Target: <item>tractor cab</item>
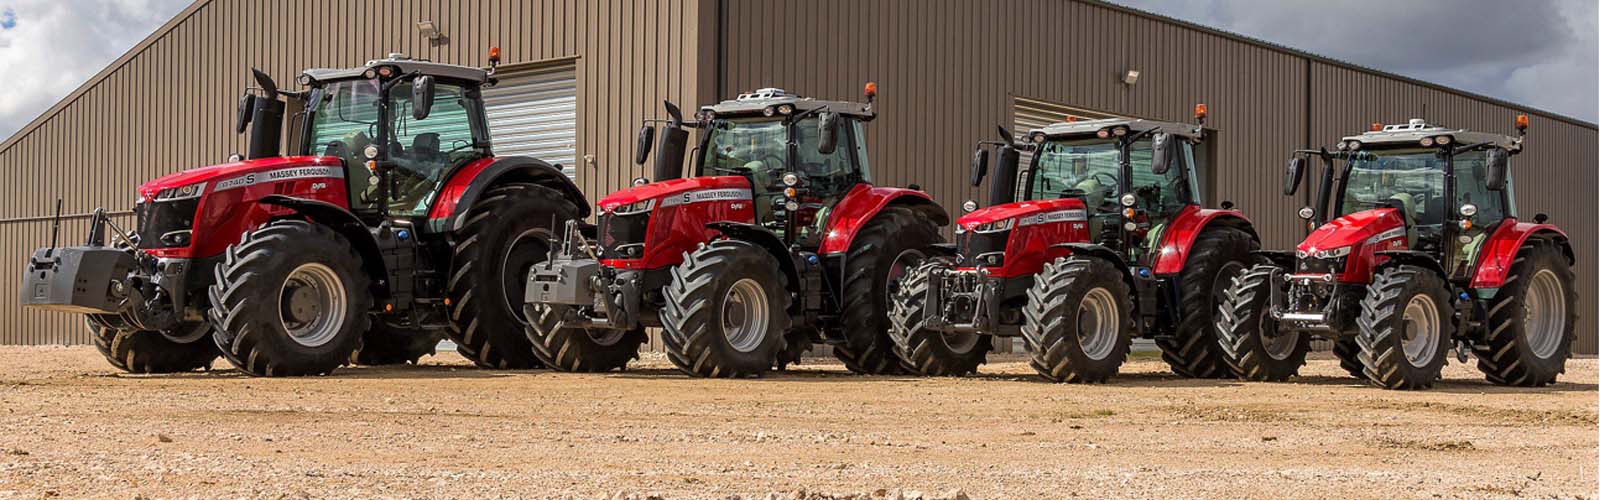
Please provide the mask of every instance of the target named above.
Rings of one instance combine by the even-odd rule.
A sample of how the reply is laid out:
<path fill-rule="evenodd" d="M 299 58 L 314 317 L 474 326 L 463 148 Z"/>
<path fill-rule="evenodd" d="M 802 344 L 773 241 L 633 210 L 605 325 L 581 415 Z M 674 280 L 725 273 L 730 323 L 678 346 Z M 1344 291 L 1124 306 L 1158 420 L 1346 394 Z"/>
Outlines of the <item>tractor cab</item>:
<path fill-rule="evenodd" d="M 370 61 L 362 67 L 338 69 L 313 69 L 303 72 L 298 81 L 309 89 L 294 95 L 304 102 L 295 154 L 338 158 L 344 161 L 352 211 L 367 216 L 421 217 L 427 213 L 443 183 L 456 170 L 476 160 L 491 157 L 490 141 L 480 88 L 490 81 L 489 70 L 415 60 L 393 53 L 388 58 Z"/>
<path fill-rule="evenodd" d="M 1521 151 L 1521 137 L 1440 127 L 1415 118 L 1404 124 L 1375 125 L 1366 133 L 1345 137 L 1333 146 L 1335 151 L 1302 151 L 1301 155 L 1321 157 L 1326 161 L 1316 205 L 1300 211 L 1313 233 L 1300 247 L 1311 258 L 1343 259 L 1355 245 L 1342 243 L 1353 232 L 1374 232 L 1365 238 L 1380 238 L 1387 246 L 1379 250 L 1405 250 L 1421 252 L 1439 260 L 1449 276 L 1463 279 L 1486 240 L 1503 220 L 1516 218 L 1508 169 L 1509 157 Z M 1291 162 L 1288 195 L 1298 184 L 1305 161 L 1299 157 Z M 1342 281 L 1365 282 L 1368 276 L 1340 273 Z M 1365 266 L 1340 266 L 1348 272 Z M 1333 220 L 1343 224 L 1324 225 Z"/>

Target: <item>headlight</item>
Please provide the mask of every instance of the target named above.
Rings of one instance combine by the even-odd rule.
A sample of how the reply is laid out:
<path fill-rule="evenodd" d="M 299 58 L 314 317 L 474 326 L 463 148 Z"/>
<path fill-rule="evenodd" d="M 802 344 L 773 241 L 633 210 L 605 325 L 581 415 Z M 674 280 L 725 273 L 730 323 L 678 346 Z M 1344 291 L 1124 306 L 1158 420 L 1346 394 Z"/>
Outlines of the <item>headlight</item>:
<path fill-rule="evenodd" d="M 1006 231 L 1013 228 L 1016 220 L 1015 218 L 1009 218 L 982 224 L 973 227 L 972 231 L 976 233 L 994 233 Z"/>
<path fill-rule="evenodd" d="M 1351 253 L 1353 246 L 1346 246 L 1330 249 L 1317 250 L 1313 255 L 1316 259 L 1333 259 L 1347 256 Z"/>
<path fill-rule="evenodd" d="M 656 203 L 656 199 L 651 199 L 618 206 L 612 212 L 617 215 L 632 215 L 647 212 L 653 209 Z"/>
<path fill-rule="evenodd" d="M 793 199 L 789 199 L 784 203 L 784 208 L 789 211 L 797 211 L 801 208 L 799 203 Z"/>
<path fill-rule="evenodd" d="M 203 182 L 174 188 L 164 189 L 158 192 L 154 201 L 158 202 L 179 200 L 197 198 L 203 193 L 206 183 Z"/>
<path fill-rule="evenodd" d="M 1465 217 L 1471 217 L 1475 216 L 1478 212 L 1478 207 L 1473 204 L 1469 203 L 1461 206 L 1460 209 L 1460 214 Z"/>
<path fill-rule="evenodd" d="M 1311 220 L 1314 216 L 1314 210 L 1310 207 L 1302 207 L 1298 212 L 1299 217 L 1305 220 Z"/>
<path fill-rule="evenodd" d="M 783 185 L 792 187 L 798 185 L 799 179 L 797 175 L 793 173 L 785 173 L 782 178 Z"/>
<path fill-rule="evenodd" d="M 1137 201 L 1137 199 L 1135 195 L 1131 193 L 1126 193 L 1120 197 L 1120 201 L 1123 206 L 1127 207 L 1131 207 L 1135 205 Z"/>
<path fill-rule="evenodd" d="M 1360 149 L 1362 145 L 1362 142 L 1351 140 L 1353 141 L 1349 141 L 1347 146 L 1350 151 L 1355 151 Z"/>
<path fill-rule="evenodd" d="M 1446 135 L 1442 136 L 1435 137 L 1436 144 L 1441 145 L 1447 145 L 1453 142 L 1453 137 Z"/>
<path fill-rule="evenodd" d="M 644 177 L 637 177 L 631 181 L 632 185 L 637 187 L 638 186 L 642 186 L 649 183 L 648 179 Z"/>
<path fill-rule="evenodd" d="M 971 212 L 976 211 L 979 207 L 976 201 L 972 200 L 966 200 L 962 205 L 962 209 L 966 212 L 970 213 Z"/>
<path fill-rule="evenodd" d="M 363 150 L 365 157 L 370 160 L 375 159 L 378 157 L 380 151 L 376 145 L 368 145 Z"/>
<path fill-rule="evenodd" d="M 1425 137 L 1419 140 L 1419 144 L 1424 147 L 1429 147 L 1433 146 L 1435 141 L 1433 137 Z"/>

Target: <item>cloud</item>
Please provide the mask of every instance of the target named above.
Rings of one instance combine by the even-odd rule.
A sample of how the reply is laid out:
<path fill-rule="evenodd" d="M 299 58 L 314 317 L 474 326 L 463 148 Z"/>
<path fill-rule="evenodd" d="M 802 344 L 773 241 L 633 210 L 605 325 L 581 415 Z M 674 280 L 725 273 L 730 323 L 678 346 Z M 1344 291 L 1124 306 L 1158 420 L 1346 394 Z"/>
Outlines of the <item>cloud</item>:
<path fill-rule="evenodd" d="M 1348 0 L 1340 2 L 1313 0 L 1114 0 L 1125 5 L 1261 39 L 1337 59 L 1588 120 L 1595 121 L 1600 103 L 1597 75 L 1600 71 L 1600 43 L 1596 34 L 1597 5 L 1593 0 L 1560 0 L 1541 2 L 1509 2 L 1498 0 L 1401 1 L 1391 0 Z"/>
<path fill-rule="evenodd" d="M 12 0 L 0 14 L 0 88 L 0 139 L 7 138 L 82 84 L 187 6 L 191 0 Z"/>

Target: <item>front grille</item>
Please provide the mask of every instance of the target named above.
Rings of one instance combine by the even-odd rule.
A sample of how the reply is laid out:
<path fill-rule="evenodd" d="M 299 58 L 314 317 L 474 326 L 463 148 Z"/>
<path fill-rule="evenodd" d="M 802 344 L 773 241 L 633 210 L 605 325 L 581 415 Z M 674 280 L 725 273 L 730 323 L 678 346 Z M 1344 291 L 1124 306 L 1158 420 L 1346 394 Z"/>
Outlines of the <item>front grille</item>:
<path fill-rule="evenodd" d="M 598 229 L 602 258 L 614 259 L 623 258 L 636 258 L 642 256 L 643 244 L 646 238 L 649 220 L 649 212 L 629 215 L 619 215 L 607 213 L 600 216 Z"/>
<path fill-rule="evenodd" d="M 136 225 L 135 232 L 139 239 L 139 247 L 147 249 L 174 248 L 187 246 L 190 241 L 189 234 L 179 232 L 192 230 L 198 207 L 199 197 L 172 201 L 139 203 L 135 208 Z"/>
<path fill-rule="evenodd" d="M 969 230 L 957 236 L 957 247 L 958 253 L 961 257 L 963 265 L 977 265 L 973 260 L 980 255 L 997 252 L 1004 252 L 1009 238 L 1010 230 L 991 233 L 977 233 Z"/>
<path fill-rule="evenodd" d="M 1296 272 L 1302 274 L 1326 274 L 1331 273 L 1336 274 L 1342 272 L 1347 257 L 1342 257 L 1335 259 L 1320 259 L 1307 257 L 1298 259 L 1296 266 Z"/>

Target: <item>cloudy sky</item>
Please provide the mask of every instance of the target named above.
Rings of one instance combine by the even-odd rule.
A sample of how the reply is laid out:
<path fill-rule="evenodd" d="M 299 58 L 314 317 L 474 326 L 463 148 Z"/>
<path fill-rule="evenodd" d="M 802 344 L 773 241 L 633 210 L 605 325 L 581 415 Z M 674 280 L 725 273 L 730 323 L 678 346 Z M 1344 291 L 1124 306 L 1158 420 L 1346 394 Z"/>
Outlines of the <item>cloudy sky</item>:
<path fill-rule="evenodd" d="M 1521 103 L 1593 122 L 1597 116 L 1597 76 L 1600 72 L 1596 0 L 1114 0 L 1127 5 L 1359 64 Z M 11 135 L 187 6 L 191 0 L 0 0 L 0 139 Z"/>

